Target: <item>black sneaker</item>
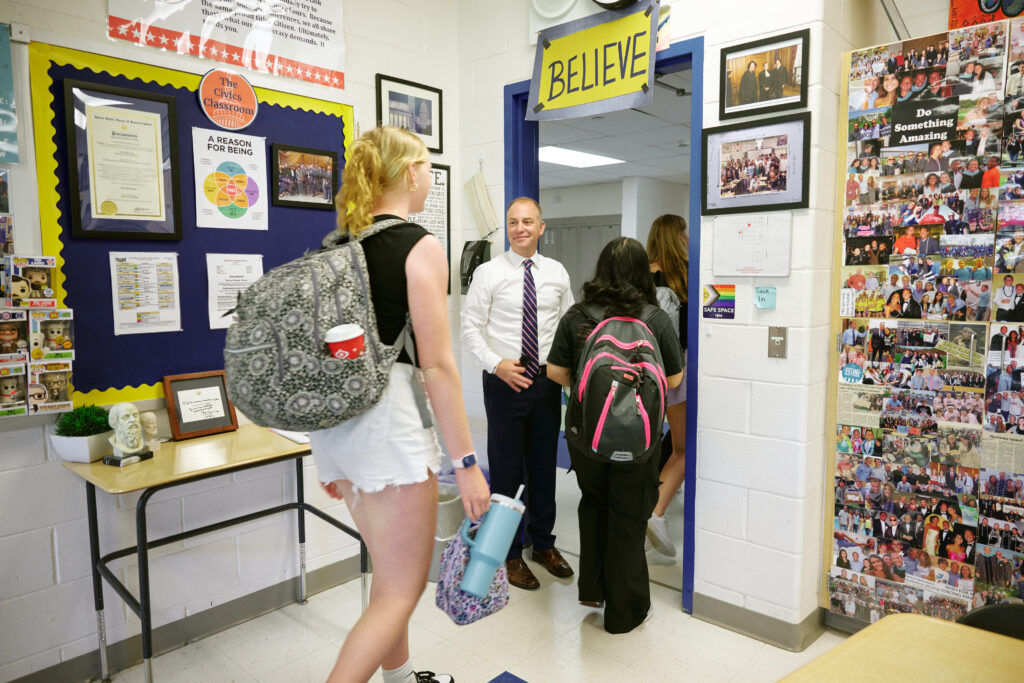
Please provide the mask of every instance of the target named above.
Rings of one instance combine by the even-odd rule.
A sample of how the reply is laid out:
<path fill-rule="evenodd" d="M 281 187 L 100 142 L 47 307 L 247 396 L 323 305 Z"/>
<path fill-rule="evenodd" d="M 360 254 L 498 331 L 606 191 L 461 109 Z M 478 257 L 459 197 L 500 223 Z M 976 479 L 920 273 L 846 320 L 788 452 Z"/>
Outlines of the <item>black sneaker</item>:
<path fill-rule="evenodd" d="M 416 683 L 455 683 L 455 679 L 451 675 L 443 674 L 436 674 L 430 671 L 424 671 L 420 672 L 414 672 L 416 677 Z"/>

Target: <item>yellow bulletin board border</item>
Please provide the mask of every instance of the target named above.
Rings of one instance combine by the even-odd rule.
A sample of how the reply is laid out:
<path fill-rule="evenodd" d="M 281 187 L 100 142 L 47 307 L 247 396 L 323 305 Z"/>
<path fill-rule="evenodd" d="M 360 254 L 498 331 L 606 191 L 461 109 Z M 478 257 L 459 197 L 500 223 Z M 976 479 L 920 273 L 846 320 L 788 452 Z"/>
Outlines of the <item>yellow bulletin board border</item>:
<path fill-rule="evenodd" d="M 819 604 L 827 612 L 830 606 L 829 575 L 831 570 L 835 509 L 833 493 L 835 486 L 834 476 L 836 459 L 835 436 L 838 421 L 837 410 L 839 382 L 839 353 L 832 350 L 831 340 L 839 338 L 841 323 L 840 306 L 842 278 L 842 266 L 844 242 L 842 231 L 845 213 L 844 195 L 847 164 L 846 160 L 847 132 L 846 118 L 849 114 L 849 86 L 852 51 L 842 53 L 840 74 L 844 87 L 840 87 L 839 117 L 836 136 L 837 146 L 837 167 L 835 192 L 836 204 L 836 216 L 833 235 L 834 243 L 832 271 L 832 313 L 830 327 L 829 375 L 826 385 L 826 422 L 824 488 L 823 522 L 824 536 L 822 547 L 822 568 L 820 598 Z"/>
<path fill-rule="evenodd" d="M 62 306 L 65 297 L 60 219 L 55 134 L 52 106 L 53 102 L 52 83 L 49 73 L 51 63 L 129 78 L 138 78 L 158 85 L 197 91 L 202 75 L 195 74 L 43 43 L 30 43 L 29 48 L 29 64 L 32 93 L 33 125 L 42 245 L 42 254 L 57 257 L 57 270 L 53 283 L 58 304 Z M 259 102 L 293 109 L 338 116 L 343 120 L 346 159 L 354 139 L 354 107 L 350 105 L 256 87 L 255 91 Z M 73 393 L 72 397 L 75 405 L 129 402 L 163 398 L 162 382 Z"/>

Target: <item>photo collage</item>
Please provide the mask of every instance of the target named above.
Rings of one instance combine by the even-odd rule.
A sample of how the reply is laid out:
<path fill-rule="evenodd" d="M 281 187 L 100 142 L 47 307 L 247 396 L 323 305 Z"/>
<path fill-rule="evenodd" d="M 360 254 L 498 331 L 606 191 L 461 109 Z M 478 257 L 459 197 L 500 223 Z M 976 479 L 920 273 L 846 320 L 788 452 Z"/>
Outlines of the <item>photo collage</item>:
<path fill-rule="evenodd" d="M 1024 599 L 1024 148 L 1024 19 L 979 25 L 853 52 L 850 66 L 845 187 L 843 194 L 838 388 L 831 568 L 828 579 L 831 611 L 869 623 L 894 612 L 916 612 L 954 621 L 974 606 Z"/>

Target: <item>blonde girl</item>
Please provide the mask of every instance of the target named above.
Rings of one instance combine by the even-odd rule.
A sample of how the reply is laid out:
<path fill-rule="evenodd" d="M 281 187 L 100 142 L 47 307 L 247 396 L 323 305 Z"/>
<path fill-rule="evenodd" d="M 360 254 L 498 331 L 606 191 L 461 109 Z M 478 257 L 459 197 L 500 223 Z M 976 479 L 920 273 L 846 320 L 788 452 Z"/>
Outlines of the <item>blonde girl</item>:
<path fill-rule="evenodd" d="M 432 430 L 423 426 L 411 384 L 420 373 L 435 412 L 433 416 L 452 455 L 460 458 L 474 452 L 449 333 L 446 298 L 448 266 L 443 246 L 423 228 L 407 221 L 409 214 L 422 211 L 432 182 L 431 165 L 425 144 L 414 134 L 395 127 L 380 127 L 363 134 L 352 146 L 336 201 L 339 231 L 354 239 L 378 221 L 397 218 L 401 221 L 362 239 L 381 342 L 394 344 L 409 314 L 415 339 L 415 360 L 403 353 L 393 365 L 389 383 L 379 403 L 366 412 L 336 427 L 311 433 L 311 446 L 322 488 L 332 497 L 344 500 L 373 560 L 374 576 L 368 607 L 346 637 L 328 683 L 364 683 L 381 667 L 384 683 L 451 682 L 450 676 L 414 672 L 409 655 L 408 622 L 426 585 L 433 546 L 438 491 L 436 475 L 441 463 L 441 451 Z M 478 465 L 454 470 L 467 516 L 476 519 L 488 508 L 489 490 Z"/>

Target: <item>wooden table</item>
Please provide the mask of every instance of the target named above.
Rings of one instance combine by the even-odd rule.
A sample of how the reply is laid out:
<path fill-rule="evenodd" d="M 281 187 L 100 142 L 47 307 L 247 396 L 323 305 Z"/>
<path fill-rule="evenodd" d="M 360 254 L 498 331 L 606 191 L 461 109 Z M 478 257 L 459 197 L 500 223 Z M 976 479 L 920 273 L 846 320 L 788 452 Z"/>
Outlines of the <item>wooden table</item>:
<path fill-rule="evenodd" d="M 311 513 L 360 541 L 360 563 L 364 608 L 366 604 L 368 559 L 367 548 L 357 531 L 318 509 L 304 502 L 302 457 L 310 453 L 309 445 L 296 443 L 264 428 L 249 424 L 231 432 L 164 444 L 152 459 L 121 468 L 106 465 L 99 461 L 92 463 L 63 463 L 66 468 L 83 479 L 86 487 L 94 598 L 97 615 L 101 674 L 104 680 L 109 679 L 102 585 L 104 579 L 140 618 L 145 681 L 152 681 L 152 633 L 148 554 L 151 549 L 289 510 L 297 510 L 300 575 L 299 602 L 306 601 L 305 512 Z M 296 470 L 296 500 L 158 539 L 148 539 L 145 508 L 152 497 L 159 491 L 195 481 L 277 463 L 294 459 Z M 143 491 L 136 506 L 136 545 L 100 555 L 96 497 L 96 488 L 112 495 Z M 108 567 L 108 563 L 133 554 L 138 554 L 139 594 L 137 599 Z"/>
<path fill-rule="evenodd" d="M 1024 681 L 1024 641 L 975 628 L 918 614 L 895 614 L 886 617 L 854 634 L 845 641 L 781 680 L 790 683 L 805 681 L 870 681 L 874 683 L 881 681 L 957 681 Z"/>

